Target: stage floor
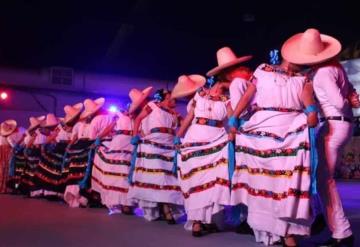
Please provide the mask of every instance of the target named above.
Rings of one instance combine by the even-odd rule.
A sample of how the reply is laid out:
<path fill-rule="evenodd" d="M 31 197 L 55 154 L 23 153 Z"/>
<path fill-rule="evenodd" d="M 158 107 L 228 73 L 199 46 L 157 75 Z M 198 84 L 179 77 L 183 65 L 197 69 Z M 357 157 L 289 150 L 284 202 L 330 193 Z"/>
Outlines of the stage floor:
<path fill-rule="evenodd" d="M 51 246 L 51 247 L 64 246 L 68 247 L 73 246 L 79 247 L 83 246 L 90 247 L 94 246 L 98 247 L 117 246 L 124 247 L 133 246 L 156 247 L 169 246 L 173 247 L 194 246 L 204 247 L 221 246 L 227 247 L 252 246 L 262 246 L 255 243 L 253 237 L 248 235 L 240 235 L 233 232 L 225 232 L 209 235 L 196 239 L 183 229 L 183 225 L 170 226 L 163 222 L 148 222 L 138 217 L 119 215 L 108 216 L 106 209 L 71 209 L 62 203 L 36 199 L 26 199 L 21 196 L 0 195 L 0 247 Z M 337 182 L 347 215 L 350 219 L 356 238 L 356 246 L 360 246 L 360 182 Z M 312 247 L 321 238 L 325 238 L 329 233 L 325 230 L 321 235 L 303 241 L 301 246 Z"/>

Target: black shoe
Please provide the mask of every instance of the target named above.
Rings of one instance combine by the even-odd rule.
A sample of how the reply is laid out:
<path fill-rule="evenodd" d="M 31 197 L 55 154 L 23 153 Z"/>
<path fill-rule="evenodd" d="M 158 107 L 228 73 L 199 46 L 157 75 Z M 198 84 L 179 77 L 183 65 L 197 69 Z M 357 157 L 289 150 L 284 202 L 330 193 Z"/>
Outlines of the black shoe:
<path fill-rule="evenodd" d="M 175 219 L 171 218 L 173 219 L 168 219 L 166 220 L 167 224 L 171 225 L 175 225 L 176 223 Z"/>
<path fill-rule="evenodd" d="M 215 233 L 220 232 L 220 231 L 217 226 L 216 224 L 203 224 L 202 226 L 206 232 L 207 231 L 209 233 Z"/>
<path fill-rule="evenodd" d="M 318 214 L 320 215 L 317 215 L 314 221 L 311 226 L 311 236 L 316 235 L 322 232 L 325 228 L 327 226 L 324 215 L 322 214 Z"/>
<path fill-rule="evenodd" d="M 244 221 L 236 228 L 235 232 L 239 234 L 250 235 L 254 235 L 254 233 L 252 229 L 247 222 L 248 221 Z"/>
<path fill-rule="evenodd" d="M 353 247 L 354 245 L 354 236 L 352 235 L 346 238 L 340 239 L 336 239 L 332 238 L 330 239 L 326 242 L 320 245 L 320 246 L 327 247 Z"/>
<path fill-rule="evenodd" d="M 203 236 L 202 229 L 203 226 L 202 225 L 200 222 L 195 222 L 194 224 L 193 222 L 192 231 L 192 236 L 195 237 L 199 237 Z M 200 225 L 200 230 L 194 231 L 194 225 L 196 225 L 196 224 Z"/>

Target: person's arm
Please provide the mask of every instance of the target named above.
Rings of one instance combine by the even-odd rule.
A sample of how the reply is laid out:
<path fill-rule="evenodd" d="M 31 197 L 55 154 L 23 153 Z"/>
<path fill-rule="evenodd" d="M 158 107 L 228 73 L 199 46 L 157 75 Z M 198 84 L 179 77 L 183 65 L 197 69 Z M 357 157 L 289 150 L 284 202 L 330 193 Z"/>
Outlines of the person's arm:
<path fill-rule="evenodd" d="M 194 118 L 194 106 L 191 106 L 191 107 L 188 112 L 188 113 L 182 122 L 182 123 L 178 131 L 177 132 L 176 136 L 178 137 L 182 137 L 192 122 L 192 121 Z"/>
<path fill-rule="evenodd" d="M 233 114 L 233 109 L 231 105 L 231 104 L 230 100 L 226 106 L 227 112 L 227 118 L 230 118 Z"/>
<path fill-rule="evenodd" d="M 138 134 L 140 125 L 143 119 L 145 118 L 151 113 L 152 109 L 147 105 L 140 113 L 135 119 L 134 123 L 133 132 L 133 136 L 137 136 Z"/>
<path fill-rule="evenodd" d="M 340 89 L 337 84 L 337 81 L 338 77 L 336 71 L 330 67 L 326 67 L 324 68 L 320 68 L 317 70 L 313 79 L 313 82 L 315 89 L 318 88 L 320 89 L 326 94 L 327 98 L 332 105 L 338 109 L 341 110 L 343 109 L 348 99 L 344 98 L 341 93 Z"/>
<path fill-rule="evenodd" d="M 314 92 L 312 84 L 310 82 L 306 82 L 304 85 L 301 97 L 302 102 L 306 110 L 307 107 L 312 105 L 315 106 L 316 104 L 314 97 Z M 307 122 L 309 127 L 315 127 L 318 123 L 318 116 L 317 111 L 313 111 L 309 113 L 307 113 Z"/>
<path fill-rule="evenodd" d="M 116 121 L 113 121 L 107 126 L 106 127 L 99 135 L 98 138 L 102 139 L 102 137 L 103 139 L 106 135 L 107 137 L 114 128 L 116 124 Z"/>
<path fill-rule="evenodd" d="M 243 95 L 238 102 L 233 113 L 233 116 L 237 118 L 239 117 L 242 112 L 246 109 L 248 105 L 251 101 L 256 92 L 256 85 L 253 83 L 247 83 L 247 87 Z"/>

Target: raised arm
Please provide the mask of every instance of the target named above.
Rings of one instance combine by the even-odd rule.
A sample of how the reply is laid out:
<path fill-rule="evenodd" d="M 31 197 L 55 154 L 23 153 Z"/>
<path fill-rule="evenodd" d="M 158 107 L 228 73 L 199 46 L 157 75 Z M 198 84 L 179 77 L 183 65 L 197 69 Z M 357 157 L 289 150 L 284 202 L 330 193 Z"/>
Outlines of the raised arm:
<path fill-rule="evenodd" d="M 247 84 L 247 88 L 244 93 L 243 95 L 238 102 L 234 111 L 233 114 L 234 117 L 238 118 L 243 111 L 245 110 L 252 99 L 256 92 L 256 86 L 254 83 L 248 82 Z"/>
<path fill-rule="evenodd" d="M 151 113 L 152 109 L 147 105 L 140 113 L 135 119 L 134 123 L 133 132 L 133 136 L 137 136 L 138 134 L 139 128 L 142 120 L 145 118 Z"/>

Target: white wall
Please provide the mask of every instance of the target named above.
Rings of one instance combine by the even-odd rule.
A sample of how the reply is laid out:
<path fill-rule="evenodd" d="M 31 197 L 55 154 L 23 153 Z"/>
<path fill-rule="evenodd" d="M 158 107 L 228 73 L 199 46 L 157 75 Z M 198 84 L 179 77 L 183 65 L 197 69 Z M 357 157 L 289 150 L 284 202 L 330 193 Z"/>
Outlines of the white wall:
<path fill-rule="evenodd" d="M 128 93 L 132 88 L 142 89 L 150 85 L 155 87 L 155 90 L 159 88 L 172 88 L 175 83 L 138 78 L 129 78 L 116 75 L 109 75 L 79 72 L 74 72 L 74 82 L 72 86 L 56 85 L 50 83 L 50 72 L 48 69 L 34 70 L 29 70 L 6 68 L 0 68 L 0 92 L 5 90 L 9 95 L 8 99 L 4 101 L 0 100 L 0 122 L 10 118 L 17 120 L 20 126 L 28 127 L 28 117 L 43 115 L 53 111 L 59 117 L 63 117 L 63 107 L 67 104 L 74 104 L 82 101 L 87 98 L 105 97 L 107 106 L 114 103 L 118 106 L 124 106 L 129 102 Z M 179 103 L 179 111 L 184 112 L 184 104 Z"/>

